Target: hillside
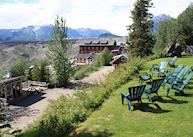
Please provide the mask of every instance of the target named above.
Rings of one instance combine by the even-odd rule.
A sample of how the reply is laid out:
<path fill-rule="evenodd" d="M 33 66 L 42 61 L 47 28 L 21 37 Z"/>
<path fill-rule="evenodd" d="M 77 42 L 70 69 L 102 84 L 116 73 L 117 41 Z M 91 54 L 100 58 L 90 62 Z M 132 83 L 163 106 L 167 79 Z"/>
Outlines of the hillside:
<path fill-rule="evenodd" d="M 111 33 L 105 33 L 103 34 L 102 34 L 98 37 L 101 38 L 118 38 L 122 37 Z"/>

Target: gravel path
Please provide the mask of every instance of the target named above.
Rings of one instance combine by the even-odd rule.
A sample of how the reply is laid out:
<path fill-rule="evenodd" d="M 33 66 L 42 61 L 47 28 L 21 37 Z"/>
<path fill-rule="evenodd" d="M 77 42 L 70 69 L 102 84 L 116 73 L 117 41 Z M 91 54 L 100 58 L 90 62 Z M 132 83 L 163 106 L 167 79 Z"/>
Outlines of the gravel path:
<path fill-rule="evenodd" d="M 54 100 L 58 98 L 63 95 L 72 95 L 72 93 L 76 90 L 65 88 L 66 89 L 60 88 L 57 88 L 53 89 L 49 89 L 45 91 L 44 91 L 40 94 L 31 95 L 19 101 L 8 107 L 7 115 L 7 119 L 10 123 L 13 129 L 24 129 L 30 124 L 34 122 L 34 121 L 42 116 L 44 111 L 47 109 L 49 102 L 49 100 Z M 108 74 L 113 71 L 114 68 L 111 66 L 107 66 L 109 67 L 103 67 L 99 69 L 99 71 L 93 73 L 81 80 L 75 81 L 75 83 L 78 83 L 84 85 L 92 85 L 98 82 L 103 81 Z"/>

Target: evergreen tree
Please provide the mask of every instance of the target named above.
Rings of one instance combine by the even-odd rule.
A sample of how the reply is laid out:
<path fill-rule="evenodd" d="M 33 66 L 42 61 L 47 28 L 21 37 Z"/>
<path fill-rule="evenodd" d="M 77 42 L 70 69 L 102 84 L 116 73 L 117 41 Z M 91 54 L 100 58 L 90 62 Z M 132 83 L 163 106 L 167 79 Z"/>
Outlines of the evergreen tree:
<path fill-rule="evenodd" d="M 133 21 L 132 25 L 129 26 L 128 29 L 129 32 L 128 41 L 127 41 L 130 47 L 130 54 L 134 56 L 141 56 L 141 57 L 150 55 L 151 53 L 152 55 L 152 50 L 154 42 L 152 32 L 151 34 L 151 30 L 153 25 L 152 16 L 152 14 L 150 14 L 148 9 L 154 5 L 151 2 L 151 0 L 136 0 L 138 1 L 134 4 L 134 8 L 133 11 L 131 11 L 132 16 L 131 17 Z"/>
<path fill-rule="evenodd" d="M 62 17 L 60 20 L 57 16 L 57 20 L 56 18 L 55 23 L 53 30 L 52 36 L 48 47 L 47 57 L 48 57 L 54 69 L 54 73 L 55 75 L 56 81 L 55 81 L 58 86 L 60 86 L 64 87 L 68 81 L 73 71 L 72 72 L 71 64 L 69 58 L 69 53 L 70 45 L 68 44 L 67 37 L 67 29 L 65 19 L 64 21 Z"/>

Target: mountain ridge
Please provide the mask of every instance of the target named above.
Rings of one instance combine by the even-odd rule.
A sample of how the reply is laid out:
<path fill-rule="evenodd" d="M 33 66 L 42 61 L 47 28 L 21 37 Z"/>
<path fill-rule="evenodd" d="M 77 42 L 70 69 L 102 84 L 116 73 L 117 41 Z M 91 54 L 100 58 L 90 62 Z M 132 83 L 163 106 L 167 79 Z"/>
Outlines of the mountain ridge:
<path fill-rule="evenodd" d="M 24 41 L 48 41 L 51 37 L 51 36 L 53 29 L 53 25 L 49 25 L 37 26 L 29 25 L 31 26 L 24 27 L 20 29 L 0 29 L 0 41 L 3 42 Z M 76 39 L 83 38 L 98 38 L 101 34 L 106 33 L 110 33 L 112 32 L 103 29 L 99 29 L 83 28 L 74 29 L 72 28 L 68 28 L 68 38 Z"/>
<path fill-rule="evenodd" d="M 49 38 L 50 40 L 53 29 L 53 25 L 45 25 L 39 26 L 33 25 L 29 25 L 29 26 L 18 29 L 0 29 L 0 42 L 15 42 L 19 41 L 23 42 L 30 41 L 49 41 Z M 80 28 L 74 29 L 69 27 L 68 30 L 68 38 L 71 39 L 75 39 L 94 38 L 99 38 L 106 37 L 104 38 L 121 37 L 117 35 L 110 32 L 110 31 L 103 29 L 82 28 Z M 164 14 L 159 14 L 161 15 L 155 16 L 153 17 L 154 25 L 152 31 L 154 33 L 156 33 L 158 29 L 161 22 L 164 21 L 172 19 L 173 18 L 168 15 Z"/>
<path fill-rule="evenodd" d="M 156 33 L 159 28 L 160 24 L 164 21 L 167 21 L 172 19 L 172 17 L 168 15 L 164 14 L 159 14 L 161 15 L 154 16 L 152 20 L 153 20 L 154 24 L 153 25 L 153 31 L 152 29 L 153 33 Z"/>

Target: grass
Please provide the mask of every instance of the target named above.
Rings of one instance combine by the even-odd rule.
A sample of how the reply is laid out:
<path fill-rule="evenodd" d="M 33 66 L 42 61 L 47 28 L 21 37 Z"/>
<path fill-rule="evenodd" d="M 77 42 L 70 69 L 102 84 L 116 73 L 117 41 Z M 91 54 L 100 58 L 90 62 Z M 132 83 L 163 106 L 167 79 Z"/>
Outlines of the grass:
<path fill-rule="evenodd" d="M 161 86 L 159 93 L 162 99 L 157 98 L 156 95 L 153 95 L 153 104 L 148 104 L 147 96 L 143 95 L 142 101 L 145 104 L 141 105 L 134 101 L 134 111 L 128 112 L 127 104 L 122 105 L 121 102 L 120 91 L 127 91 L 128 86 L 138 85 L 138 79 L 135 79 L 130 82 L 121 86 L 117 91 L 113 92 L 109 99 L 103 104 L 101 108 L 92 113 L 90 117 L 77 128 L 74 132 L 69 135 L 69 137 L 110 137 L 108 136 L 117 137 L 148 137 L 152 136 L 157 137 L 193 137 L 193 123 L 191 122 L 193 118 L 193 80 L 190 81 L 189 88 L 187 88 L 183 91 L 188 95 L 186 96 L 178 96 L 175 94 L 176 90 L 171 90 L 170 97 L 166 97 L 167 86 L 164 90 Z M 193 66 L 193 57 L 184 57 L 178 59 L 176 64 L 184 64 L 188 66 Z M 162 60 L 168 60 L 169 58 L 159 59 L 148 62 L 145 66 L 144 71 L 148 71 L 149 67 L 154 63 L 158 64 Z M 170 68 L 171 70 L 174 68 Z"/>
<path fill-rule="evenodd" d="M 79 79 L 83 78 L 87 76 L 93 72 L 97 71 L 99 67 L 96 67 L 92 65 L 86 65 L 88 66 L 83 66 L 78 70 L 76 71 L 74 75 L 74 79 Z"/>

